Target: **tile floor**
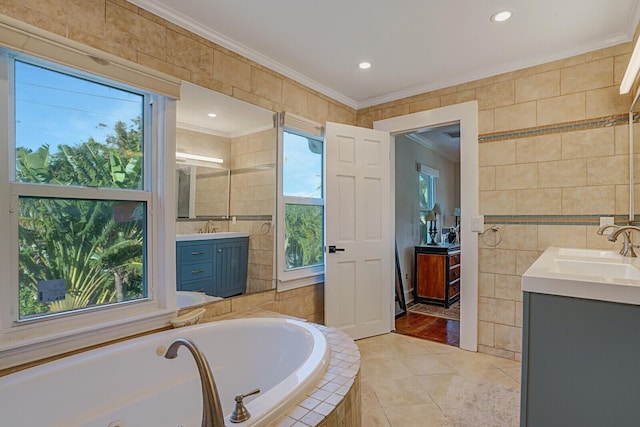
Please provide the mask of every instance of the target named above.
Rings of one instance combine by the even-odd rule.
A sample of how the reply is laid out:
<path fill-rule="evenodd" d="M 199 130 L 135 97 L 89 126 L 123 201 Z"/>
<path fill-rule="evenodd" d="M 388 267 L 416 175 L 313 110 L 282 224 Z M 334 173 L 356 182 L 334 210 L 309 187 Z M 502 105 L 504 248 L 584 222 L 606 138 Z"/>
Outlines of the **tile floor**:
<path fill-rule="evenodd" d="M 361 354 L 362 423 L 364 427 L 514 427 L 519 426 L 520 382 L 520 362 L 513 361 L 483 354 L 468 352 L 455 347 L 394 333 L 356 341 Z"/>

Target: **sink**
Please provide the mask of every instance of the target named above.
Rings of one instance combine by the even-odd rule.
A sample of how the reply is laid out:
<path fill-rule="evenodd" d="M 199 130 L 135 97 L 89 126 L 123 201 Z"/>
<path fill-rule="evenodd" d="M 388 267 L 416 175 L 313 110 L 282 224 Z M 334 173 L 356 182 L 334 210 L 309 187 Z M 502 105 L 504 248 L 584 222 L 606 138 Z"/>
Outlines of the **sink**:
<path fill-rule="evenodd" d="M 187 241 L 198 240 L 221 239 L 227 238 L 248 237 L 250 234 L 246 232 L 217 232 L 215 233 L 200 233 L 184 234 L 176 235 L 176 241 Z"/>
<path fill-rule="evenodd" d="M 550 247 L 540 256 L 522 276 L 522 291 L 615 302 L 640 305 L 640 260 L 636 258 L 624 257 L 616 251 L 564 248 Z"/>
<path fill-rule="evenodd" d="M 589 276 L 600 277 L 605 279 L 610 278 L 626 278 L 640 280 L 640 271 L 630 264 L 606 262 L 600 262 L 588 260 L 568 259 L 555 259 L 554 263 L 551 267 L 551 271 L 560 274 L 579 276 Z"/>
<path fill-rule="evenodd" d="M 566 248 L 556 248 L 559 250 L 557 252 L 558 256 L 567 257 L 583 257 L 587 258 L 608 259 L 617 259 L 622 258 L 620 254 L 614 251 L 608 250 L 594 250 L 588 249 Z"/>

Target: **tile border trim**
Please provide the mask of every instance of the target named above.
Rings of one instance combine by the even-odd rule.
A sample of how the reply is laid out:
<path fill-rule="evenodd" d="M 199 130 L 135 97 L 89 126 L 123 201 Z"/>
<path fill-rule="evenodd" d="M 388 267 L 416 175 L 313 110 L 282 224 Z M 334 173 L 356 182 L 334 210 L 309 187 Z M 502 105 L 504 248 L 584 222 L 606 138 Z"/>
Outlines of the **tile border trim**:
<path fill-rule="evenodd" d="M 599 118 L 568 122 L 544 126 L 533 127 L 515 131 L 496 132 L 480 135 L 478 138 L 479 143 L 498 141 L 512 139 L 531 137 L 541 135 L 571 132 L 580 130 L 601 128 L 625 124 L 629 122 L 628 114 L 618 114 L 620 115 L 607 116 Z M 640 112 L 634 115 L 634 123 L 638 123 L 640 119 Z"/>
<path fill-rule="evenodd" d="M 605 216 L 611 216 L 615 218 L 614 222 L 619 225 L 628 225 L 628 215 L 596 214 L 592 215 L 485 215 L 485 224 L 495 225 L 498 224 L 537 225 L 572 225 L 595 226 L 599 226 L 600 217 Z M 639 221 L 640 217 L 637 215 L 635 221 Z"/>

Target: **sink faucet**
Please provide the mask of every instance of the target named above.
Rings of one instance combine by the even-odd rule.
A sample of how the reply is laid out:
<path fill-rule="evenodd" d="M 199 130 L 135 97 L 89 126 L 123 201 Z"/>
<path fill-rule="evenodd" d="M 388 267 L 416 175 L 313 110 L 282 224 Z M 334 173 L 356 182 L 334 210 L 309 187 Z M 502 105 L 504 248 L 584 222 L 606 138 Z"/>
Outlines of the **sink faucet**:
<path fill-rule="evenodd" d="M 213 233 L 217 232 L 218 228 L 216 227 L 215 226 L 215 222 L 212 220 L 208 220 L 205 224 L 199 231 L 199 233 Z"/>
<path fill-rule="evenodd" d="M 626 257 L 637 257 L 637 256 L 633 248 L 635 246 L 632 244 L 631 233 L 633 230 L 640 232 L 640 228 L 633 226 L 624 226 L 620 227 L 615 225 L 610 224 L 601 227 L 598 229 L 597 234 L 602 235 L 606 229 L 611 227 L 615 229 L 609 236 L 608 241 L 615 242 L 620 234 L 624 235 L 623 236 L 623 248 L 620 250 L 620 254 Z"/>
<path fill-rule="evenodd" d="M 205 357 L 197 347 L 194 342 L 187 338 L 178 338 L 170 345 L 165 354 L 164 357 L 168 359 L 173 359 L 177 357 L 177 352 L 180 346 L 186 347 L 191 353 L 195 360 L 200 377 L 203 399 L 203 410 L 201 427 L 225 427 L 224 419 L 218 391 L 209 365 Z"/>

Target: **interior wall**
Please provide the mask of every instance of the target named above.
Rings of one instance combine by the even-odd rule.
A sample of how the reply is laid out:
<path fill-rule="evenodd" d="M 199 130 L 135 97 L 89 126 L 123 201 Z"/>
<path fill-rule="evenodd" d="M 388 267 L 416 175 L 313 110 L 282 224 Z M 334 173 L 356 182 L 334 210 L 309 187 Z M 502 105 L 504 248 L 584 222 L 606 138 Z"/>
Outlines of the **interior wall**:
<path fill-rule="evenodd" d="M 453 208 L 460 205 L 460 194 L 459 163 L 455 163 L 443 157 L 437 153 L 401 135 L 396 135 L 395 140 L 395 168 L 396 172 L 395 189 L 395 217 L 396 239 L 401 268 L 403 285 L 407 301 L 411 301 L 414 295 L 410 292 L 413 288 L 413 256 L 414 246 L 424 244 L 425 236 L 420 234 L 420 225 L 418 216 L 419 208 L 418 172 L 415 163 L 421 163 L 439 171 L 439 177 L 436 181 L 436 200 L 444 214 L 438 215 L 437 228 L 454 225 L 454 218 L 451 214 Z"/>

